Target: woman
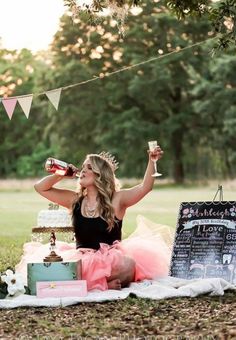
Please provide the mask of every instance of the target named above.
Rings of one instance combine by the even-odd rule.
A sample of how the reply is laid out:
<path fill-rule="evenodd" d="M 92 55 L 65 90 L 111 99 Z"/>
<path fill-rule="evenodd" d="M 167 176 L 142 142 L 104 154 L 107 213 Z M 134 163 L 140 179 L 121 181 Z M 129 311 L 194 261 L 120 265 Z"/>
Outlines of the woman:
<path fill-rule="evenodd" d="M 154 179 L 152 175 L 154 171 L 153 161 L 161 158 L 163 152 L 159 146 L 148 152 L 149 156 L 147 168 L 142 183 L 132 188 L 119 190 L 116 186 L 115 170 L 117 165 L 113 158 L 106 153 L 88 155 L 83 163 L 79 178 L 79 191 L 66 190 L 55 188 L 55 184 L 65 177 L 55 174 L 47 176 L 34 185 L 38 193 L 49 200 L 67 208 L 71 211 L 76 240 L 76 249 L 69 244 L 61 243 L 57 252 L 66 260 L 82 260 L 82 279 L 87 279 L 88 289 L 119 289 L 128 286 L 130 282 L 145 279 L 150 279 L 159 274 L 166 275 L 168 271 L 165 257 L 168 258 L 165 247 L 161 250 L 149 250 L 150 243 L 146 244 L 142 250 L 142 242 L 138 244 L 128 240 L 121 242 L 121 234 L 122 222 L 127 208 L 139 202 L 153 187 Z"/>

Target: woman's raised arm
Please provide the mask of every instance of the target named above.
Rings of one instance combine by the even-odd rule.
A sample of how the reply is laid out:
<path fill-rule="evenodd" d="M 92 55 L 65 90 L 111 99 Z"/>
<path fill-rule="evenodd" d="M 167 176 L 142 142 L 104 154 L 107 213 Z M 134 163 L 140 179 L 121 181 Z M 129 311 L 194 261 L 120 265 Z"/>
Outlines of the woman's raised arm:
<path fill-rule="evenodd" d="M 54 188 L 54 185 L 60 181 L 65 177 L 53 174 L 45 177 L 38 182 L 34 185 L 35 190 L 41 195 L 51 201 L 67 208 L 71 210 L 74 199 L 75 201 L 76 196 L 76 192 L 71 190 L 62 189 Z"/>
<path fill-rule="evenodd" d="M 153 160 L 155 159 L 159 160 L 162 156 L 163 152 L 159 146 L 158 146 L 153 150 L 155 151 L 148 151 L 149 156 L 148 160 L 148 164 L 144 176 L 142 183 L 134 187 L 127 189 L 121 190 L 119 193 L 120 198 L 119 201 L 121 208 L 126 209 L 126 208 L 135 204 L 141 200 L 146 194 L 152 190 L 155 178 L 151 176 L 154 172 L 154 165 Z"/>

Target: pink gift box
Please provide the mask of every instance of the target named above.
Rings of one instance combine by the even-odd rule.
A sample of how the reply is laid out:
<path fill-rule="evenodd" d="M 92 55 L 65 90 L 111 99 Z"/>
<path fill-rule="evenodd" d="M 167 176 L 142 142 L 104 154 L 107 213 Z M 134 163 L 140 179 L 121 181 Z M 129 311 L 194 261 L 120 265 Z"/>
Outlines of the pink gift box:
<path fill-rule="evenodd" d="M 37 297 L 41 298 L 54 297 L 82 297 L 87 295 L 87 284 L 86 280 L 69 280 L 67 281 L 52 281 L 36 282 L 36 285 Z"/>

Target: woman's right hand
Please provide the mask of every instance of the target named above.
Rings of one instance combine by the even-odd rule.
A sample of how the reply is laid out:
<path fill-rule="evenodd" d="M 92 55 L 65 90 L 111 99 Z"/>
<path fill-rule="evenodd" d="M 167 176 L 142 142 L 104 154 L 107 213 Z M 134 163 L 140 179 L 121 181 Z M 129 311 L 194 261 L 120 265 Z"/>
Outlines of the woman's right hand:
<path fill-rule="evenodd" d="M 69 175 L 66 175 L 66 177 L 75 178 L 75 177 L 79 177 L 79 172 L 80 170 L 72 164 L 69 164 L 69 169 L 73 170 L 72 171 L 72 175 L 71 176 L 69 171 Z"/>

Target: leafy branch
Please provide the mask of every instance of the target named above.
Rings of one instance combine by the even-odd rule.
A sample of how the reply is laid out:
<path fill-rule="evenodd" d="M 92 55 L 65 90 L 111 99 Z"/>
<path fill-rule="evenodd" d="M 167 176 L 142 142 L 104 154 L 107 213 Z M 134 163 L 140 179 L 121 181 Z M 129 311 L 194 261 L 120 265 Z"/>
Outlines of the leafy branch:
<path fill-rule="evenodd" d="M 227 49 L 232 45 L 236 45 L 236 0 L 221 0 L 217 1 L 205 0 L 165 0 L 164 3 L 176 15 L 179 20 L 184 20 L 189 16 L 201 16 L 206 15 L 211 23 L 214 33 L 218 34 L 219 38 L 214 50 L 220 50 Z M 76 0 L 64 0 L 64 4 L 72 11 L 74 17 L 75 17 L 86 12 L 90 20 L 97 13 L 109 8 L 112 8 L 114 18 L 115 17 L 119 17 L 119 12 L 123 9 L 138 5 L 142 6 L 143 1 L 139 0 L 94 0 L 89 6 L 86 2 L 79 5 Z M 156 6 L 160 6 L 159 1 Z"/>

